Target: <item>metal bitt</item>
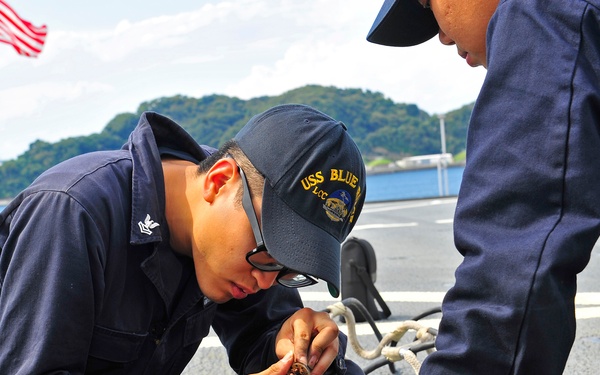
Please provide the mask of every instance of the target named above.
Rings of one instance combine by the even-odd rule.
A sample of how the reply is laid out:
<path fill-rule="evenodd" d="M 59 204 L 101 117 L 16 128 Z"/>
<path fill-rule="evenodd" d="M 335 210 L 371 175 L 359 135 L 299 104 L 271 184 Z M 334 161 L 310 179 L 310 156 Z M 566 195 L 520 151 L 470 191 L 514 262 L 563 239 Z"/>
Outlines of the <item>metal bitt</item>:
<path fill-rule="evenodd" d="M 310 369 L 305 365 L 299 362 L 294 362 L 296 363 L 293 363 L 287 375 L 310 375 L 311 373 Z"/>

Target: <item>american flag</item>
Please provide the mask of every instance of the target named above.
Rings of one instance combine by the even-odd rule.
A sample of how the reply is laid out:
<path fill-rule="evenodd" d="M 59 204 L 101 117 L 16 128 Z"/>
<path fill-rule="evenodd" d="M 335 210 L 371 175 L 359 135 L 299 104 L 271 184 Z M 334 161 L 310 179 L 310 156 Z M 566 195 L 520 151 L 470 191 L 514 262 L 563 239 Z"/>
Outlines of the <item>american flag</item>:
<path fill-rule="evenodd" d="M 12 45 L 19 54 L 30 57 L 36 57 L 41 51 L 44 44 L 47 32 L 46 26 L 37 27 L 19 17 L 9 5 L 5 1 L 0 0 L 0 42 Z"/>

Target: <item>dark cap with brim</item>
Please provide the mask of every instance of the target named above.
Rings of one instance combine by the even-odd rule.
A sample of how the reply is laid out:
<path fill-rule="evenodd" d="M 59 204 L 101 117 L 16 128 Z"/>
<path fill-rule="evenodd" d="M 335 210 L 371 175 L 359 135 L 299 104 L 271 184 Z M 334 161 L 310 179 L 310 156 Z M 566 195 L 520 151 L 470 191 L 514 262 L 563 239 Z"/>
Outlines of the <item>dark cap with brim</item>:
<path fill-rule="evenodd" d="M 370 42 L 382 45 L 404 47 L 418 45 L 434 37 L 439 31 L 439 27 L 431 10 L 423 7 L 417 0 L 385 0 L 385 1 L 372 27 L 368 34 L 367 39 Z"/>
<path fill-rule="evenodd" d="M 358 148 L 348 133 L 344 124 L 313 108 L 303 105 L 289 104 L 274 107 L 252 118 L 237 135 L 234 139 L 253 165 L 265 178 L 262 206 L 262 231 L 267 251 L 279 262 L 291 269 L 326 281 L 333 297 L 339 296 L 340 286 L 340 246 L 354 226 L 364 203 L 366 176 L 364 164 Z"/>

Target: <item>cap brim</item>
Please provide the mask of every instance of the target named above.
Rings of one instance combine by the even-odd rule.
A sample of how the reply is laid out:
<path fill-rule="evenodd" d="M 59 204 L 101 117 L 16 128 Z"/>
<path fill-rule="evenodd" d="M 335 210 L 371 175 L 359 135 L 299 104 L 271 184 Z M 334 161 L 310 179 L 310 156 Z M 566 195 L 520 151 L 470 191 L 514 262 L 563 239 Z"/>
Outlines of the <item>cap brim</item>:
<path fill-rule="evenodd" d="M 439 27 L 431 10 L 424 8 L 415 0 L 387 0 L 383 5 L 378 15 L 367 36 L 368 41 L 374 43 L 389 46 L 395 46 L 402 47 L 418 45 L 434 37 L 439 31 Z"/>
<path fill-rule="evenodd" d="M 279 198 L 269 184 L 265 183 L 263 192 L 262 215 L 262 228 L 265 245 L 271 255 L 279 262 L 291 269 L 310 275 L 327 282 L 330 294 L 337 299 L 340 293 L 340 258 L 341 244 L 337 239 L 324 230 L 304 219 Z"/>

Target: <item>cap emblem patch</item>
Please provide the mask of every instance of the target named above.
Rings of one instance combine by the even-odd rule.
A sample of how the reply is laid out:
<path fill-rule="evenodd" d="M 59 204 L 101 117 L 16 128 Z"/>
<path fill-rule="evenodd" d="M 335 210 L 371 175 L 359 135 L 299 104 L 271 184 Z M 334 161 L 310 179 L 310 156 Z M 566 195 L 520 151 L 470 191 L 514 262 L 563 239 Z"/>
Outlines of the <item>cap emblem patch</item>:
<path fill-rule="evenodd" d="M 349 209 L 351 206 L 351 196 L 347 191 L 343 190 L 337 190 L 328 197 L 323 207 L 328 217 L 333 221 L 343 221 L 346 217 L 348 215 Z"/>
<path fill-rule="evenodd" d="M 349 191 L 357 190 L 356 195 L 357 200 L 360 196 L 360 187 L 357 186 L 359 181 L 358 177 L 351 172 L 341 169 L 332 168 L 326 171 L 318 171 L 303 178 L 301 182 L 303 189 L 310 192 L 323 201 L 322 207 L 328 218 L 334 222 L 344 222 L 350 215 L 350 221 L 352 222 L 354 210 L 352 195 Z M 335 190 L 332 194 L 327 188 L 330 183 L 340 184 L 347 186 L 348 190 L 342 189 Z"/>

